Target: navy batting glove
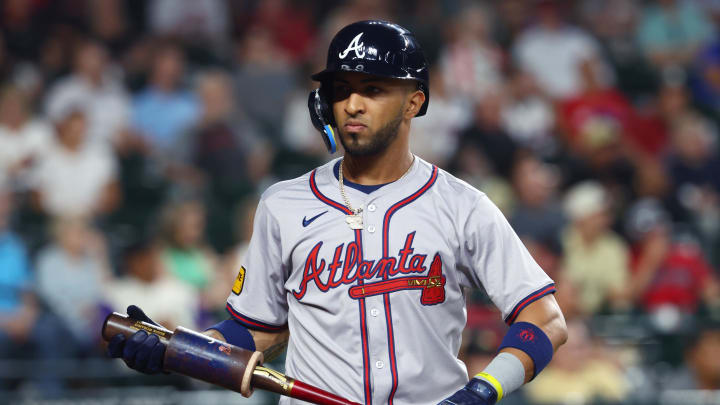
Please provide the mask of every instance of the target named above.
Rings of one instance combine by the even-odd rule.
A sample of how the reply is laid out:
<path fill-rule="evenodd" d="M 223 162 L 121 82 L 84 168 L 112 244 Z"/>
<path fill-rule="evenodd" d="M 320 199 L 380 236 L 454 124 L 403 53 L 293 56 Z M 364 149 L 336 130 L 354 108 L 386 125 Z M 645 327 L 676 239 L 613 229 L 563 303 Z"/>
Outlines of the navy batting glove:
<path fill-rule="evenodd" d="M 125 363 L 131 368 L 147 374 L 155 374 L 163 370 L 163 360 L 166 348 L 164 344 L 160 343 L 159 338 L 153 334 L 149 334 L 143 330 L 139 330 L 127 339 L 121 333 L 112 337 L 108 344 L 107 352 L 110 357 L 117 358 L 122 358 Z M 127 310 L 128 316 L 134 319 L 153 324 L 157 326 L 162 326 L 152 321 L 138 306 L 130 305 Z"/>
<path fill-rule="evenodd" d="M 461 389 L 448 398 L 447 398 L 437 405 L 494 405 L 497 401 L 497 392 L 492 385 L 485 381 L 477 378 L 473 378 Z"/>

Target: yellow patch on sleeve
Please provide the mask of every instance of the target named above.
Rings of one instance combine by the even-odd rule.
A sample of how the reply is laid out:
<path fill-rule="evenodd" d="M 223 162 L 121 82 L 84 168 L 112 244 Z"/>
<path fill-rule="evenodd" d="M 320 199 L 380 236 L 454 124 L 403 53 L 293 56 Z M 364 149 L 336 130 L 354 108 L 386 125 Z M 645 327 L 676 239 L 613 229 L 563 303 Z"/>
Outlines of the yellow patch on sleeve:
<path fill-rule="evenodd" d="M 239 295 L 242 291 L 244 285 L 245 275 L 246 270 L 242 265 L 235 280 L 233 284 L 232 291 L 235 295 Z"/>

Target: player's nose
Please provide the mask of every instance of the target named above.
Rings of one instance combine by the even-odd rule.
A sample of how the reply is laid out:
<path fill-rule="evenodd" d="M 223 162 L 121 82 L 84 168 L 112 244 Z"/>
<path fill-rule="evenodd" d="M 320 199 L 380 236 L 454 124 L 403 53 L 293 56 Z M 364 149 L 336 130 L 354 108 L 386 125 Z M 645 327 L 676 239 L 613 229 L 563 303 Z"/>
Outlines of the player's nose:
<path fill-rule="evenodd" d="M 359 94 L 353 91 L 349 96 L 346 101 L 345 108 L 346 113 L 351 116 L 354 116 L 365 112 L 365 103 L 363 97 Z"/>

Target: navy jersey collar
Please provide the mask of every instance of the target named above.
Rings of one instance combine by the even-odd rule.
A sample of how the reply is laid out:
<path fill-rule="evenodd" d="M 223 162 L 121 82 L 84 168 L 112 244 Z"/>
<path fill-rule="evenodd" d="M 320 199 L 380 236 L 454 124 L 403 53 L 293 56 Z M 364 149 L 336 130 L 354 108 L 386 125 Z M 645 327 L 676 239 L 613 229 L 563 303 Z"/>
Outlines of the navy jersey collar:
<path fill-rule="evenodd" d="M 390 183 L 387 183 L 375 185 L 364 185 L 352 182 L 344 178 L 343 180 L 343 184 L 348 187 L 358 190 L 366 194 L 369 194 Z M 333 171 L 335 178 L 339 180 L 339 166 L 343 159 L 339 159 L 333 166 Z"/>

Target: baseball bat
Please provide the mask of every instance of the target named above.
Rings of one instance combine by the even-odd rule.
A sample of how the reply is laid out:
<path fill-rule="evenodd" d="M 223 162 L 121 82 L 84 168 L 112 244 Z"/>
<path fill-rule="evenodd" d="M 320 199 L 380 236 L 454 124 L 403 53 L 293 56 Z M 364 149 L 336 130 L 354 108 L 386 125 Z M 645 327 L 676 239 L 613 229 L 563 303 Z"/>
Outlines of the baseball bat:
<path fill-rule="evenodd" d="M 120 313 L 112 313 L 106 317 L 102 329 L 102 338 L 107 341 L 117 334 L 121 334 L 128 338 L 141 329 L 149 333 L 157 335 L 160 341 L 166 348 L 163 366 L 165 371 L 174 372 L 211 383 L 240 393 L 247 397 L 251 394 L 254 387 L 320 405 L 361 405 L 314 386 L 292 378 L 272 369 L 262 366 L 262 353 L 247 350 L 182 327 L 170 331 L 156 325 L 136 320 Z"/>

